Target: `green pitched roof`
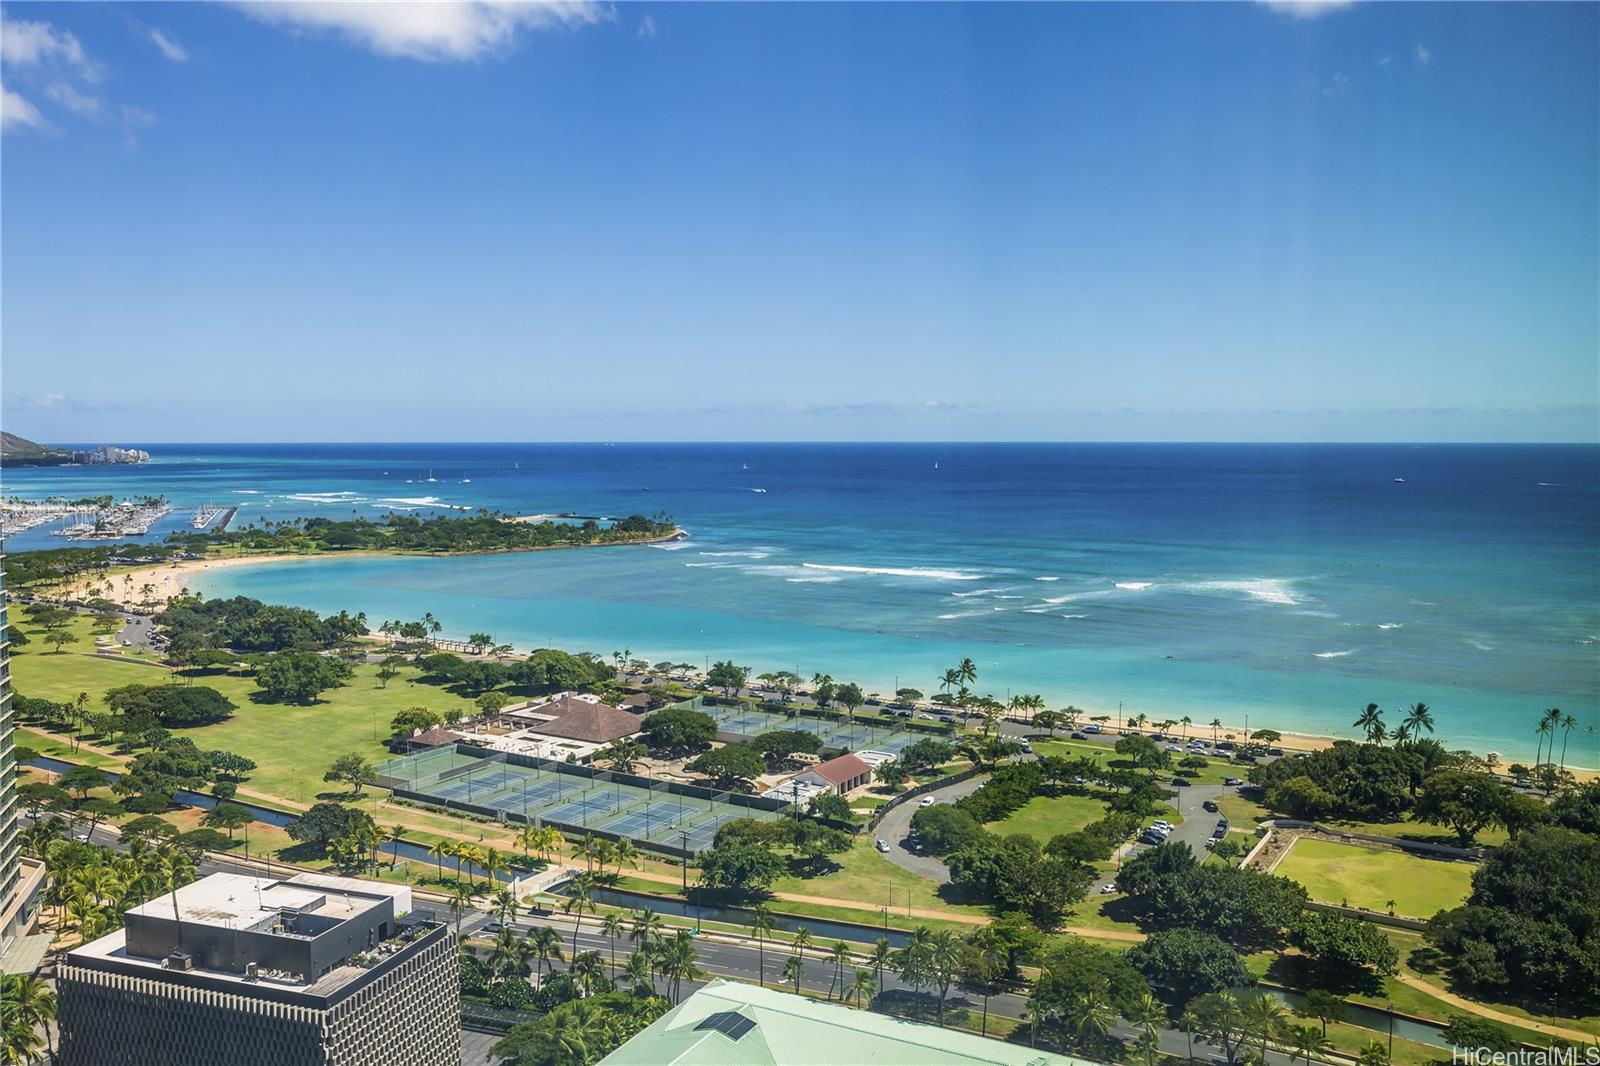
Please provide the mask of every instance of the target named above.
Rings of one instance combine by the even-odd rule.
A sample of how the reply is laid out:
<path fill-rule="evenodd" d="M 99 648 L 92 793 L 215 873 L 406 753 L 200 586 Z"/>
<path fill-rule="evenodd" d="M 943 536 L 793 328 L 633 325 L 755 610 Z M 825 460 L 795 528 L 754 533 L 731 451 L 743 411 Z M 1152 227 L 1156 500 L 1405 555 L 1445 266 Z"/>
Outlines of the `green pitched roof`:
<path fill-rule="evenodd" d="M 601 1066 L 1087 1066 L 1086 1062 L 961 1032 L 897 1019 L 881 1014 L 813 1000 L 773 989 L 720 980 L 709 983 L 603 1060 Z M 700 1028 L 712 1015 L 735 1013 L 756 1023 L 733 1040 L 713 1024 Z"/>

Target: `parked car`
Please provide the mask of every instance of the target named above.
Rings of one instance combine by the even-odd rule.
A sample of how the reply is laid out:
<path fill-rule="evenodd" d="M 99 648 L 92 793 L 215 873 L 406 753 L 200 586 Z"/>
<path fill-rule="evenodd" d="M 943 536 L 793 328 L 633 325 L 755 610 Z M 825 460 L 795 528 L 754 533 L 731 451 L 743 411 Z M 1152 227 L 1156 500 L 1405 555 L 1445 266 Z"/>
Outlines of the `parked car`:
<path fill-rule="evenodd" d="M 1268 749 L 1268 754 L 1276 757 L 1280 757 L 1285 755 L 1284 749 L 1280 747 L 1273 747 Z"/>
<path fill-rule="evenodd" d="M 1232 776 L 1228 776 L 1223 779 L 1224 786 L 1240 786 L 1245 783 L 1242 779 Z"/>
<path fill-rule="evenodd" d="M 1089 734 L 1098 734 L 1102 732 L 1102 728 L 1098 723 L 1083 726 L 1082 732 Z"/>
<path fill-rule="evenodd" d="M 949 724 L 954 724 L 956 720 L 955 716 L 950 714 L 940 714 L 938 717 L 938 721 Z"/>
<path fill-rule="evenodd" d="M 1170 832 L 1175 827 L 1173 823 L 1165 820 L 1156 820 L 1151 824 L 1155 827 L 1166 830 Z"/>
<path fill-rule="evenodd" d="M 890 848 L 887 842 L 880 838 L 875 841 L 875 849 L 883 854 L 889 852 Z"/>
<path fill-rule="evenodd" d="M 1219 823 L 1212 832 L 1212 837 L 1219 839 L 1227 835 L 1228 829 L 1226 823 Z"/>
<path fill-rule="evenodd" d="M 921 799 L 918 804 L 918 808 L 926 808 L 932 806 L 937 802 L 935 798 L 931 796 L 926 796 Z"/>
<path fill-rule="evenodd" d="M 1150 832 L 1146 832 L 1138 838 L 1139 843 L 1154 846 L 1164 843 L 1165 838 Z"/>
<path fill-rule="evenodd" d="M 1513 783 L 1513 787 L 1520 789 L 1529 789 L 1533 787 L 1531 780 L 1523 778 L 1518 778 Z"/>
<path fill-rule="evenodd" d="M 1214 800 L 1205 800 L 1202 805 L 1202 806 L 1205 811 L 1215 813 L 1220 809 Z"/>
<path fill-rule="evenodd" d="M 1240 751 L 1234 757 L 1237 762 L 1252 764 L 1257 763 L 1258 759 L 1254 754 L 1248 752 Z"/>
<path fill-rule="evenodd" d="M 1169 743 L 1165 745 L 1165 749 L 1170 752 L 1182 752 L 1183 748 L 1179 745 L 1175 743 Z"/>
<path fill-rule="evenodd" d="M 1088 736 L 1083 732 L 1079 731 L 1075 731 L 1070 734 L 1070 739 L 1077 740 L 1087 740 Z"/>
<path fill-rule="evenodd" d="M 1236 746 L 1234 742 L 1230 741 L 1221 741 L 1214 746 L 1219 750 L 1226 751 L 1230 751 L 1234 750 Z"/>
<path fill-rule="evenodd" d="M 1025 740 L 1020 742 L 1020 752 L 1027 754 L 1032 754 L 1033 750 L 1029 741 Z"/>
<path fill-rule="evenodd" d="M 1112 894 L 1117 891 L 1114 884 L 1109 882 L 1101 885 L 1099 890 L 1100 894 Z"/>

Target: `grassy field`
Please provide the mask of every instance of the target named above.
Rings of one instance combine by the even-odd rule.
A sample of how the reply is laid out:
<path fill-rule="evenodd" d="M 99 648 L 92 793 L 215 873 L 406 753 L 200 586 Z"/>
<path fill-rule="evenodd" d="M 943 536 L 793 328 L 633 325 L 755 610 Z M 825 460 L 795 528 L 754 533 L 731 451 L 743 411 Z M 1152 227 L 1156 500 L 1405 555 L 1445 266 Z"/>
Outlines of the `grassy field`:
<path fill-rule="evenodd" d="M 1036 796 L 1021 808 L 1004 819 L 986 825 L 987 830 L 1000 835 L 1025 834 L 1032 836 L 1042 844 L 1059 834 L 1074 832 L 1103 816 L 1107 809 L 1104 800 L 1095 794 L 1049 797 Z"/>
<path fill-rule="evenodd" d="M 1384 911 L 1391 909 L 1402 916 L 1428 918 L 1439 910 L 1458 905 L 1468 895 L 1473 864 L 1422 858 L 1396 851 L 1374 849 L 1301 836 L 1273 872 L 1303 884 L 1314 900 Z"/>
<path fill-rule="evenodd" d="M 318 702 L 308 705 L 257 703 L 254 679 L 243 674 L 207 673 L 194 676 L 193 683 L 216 689 L 236 704 L 234 716 L 223 723 L 180 731 L 202 748 L 222 748 L 255 760 L 259 766 L 244 788 L 302 803 L 312 803 L 325 788 L 320 777 L 337 755 L 355 750 L 376 761 L 389 756 L 382 742 L 389 734 L 389 721 L 399 710 L 418 705 L 440 712 L 453 705 L 470 708 L 470 701 L 433 686 L 421 685 L 400 676 L 380 688 L 374 665 L 362 664 L 348 686 L 326 692 Z M 14 689 L 24 695 L 67 702 L 83 691 L 89 694 L 92 709 L 103 709 L 103 695 L 108 689 L 129 684 L 163 684 L 175 679 L 167 670 L 81 654 L 93 647 L 87 617 L 76 618 L 71 629 L 80 641 L 61 654 L 49 651 L 33 630 L 33 642 L 12 656 Z"/>

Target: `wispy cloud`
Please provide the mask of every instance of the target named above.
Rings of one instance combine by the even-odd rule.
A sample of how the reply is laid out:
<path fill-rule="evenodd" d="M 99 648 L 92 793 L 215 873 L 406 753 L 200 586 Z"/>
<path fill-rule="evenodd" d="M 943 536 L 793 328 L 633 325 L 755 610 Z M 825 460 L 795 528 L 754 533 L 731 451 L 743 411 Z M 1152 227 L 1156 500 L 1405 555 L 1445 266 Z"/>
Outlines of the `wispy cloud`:
<path fill-rule="evenodd" d="M 121 115 L 123 131 L 123 143 L 125 150 L 132 151 L 138 147 L 140 130 L 155 125 L 159 119 L 154 113 L 144 108 L 128 105 L 121 108 Z"/>
<path fill-rule="evenodd" d="M 656 36 L 657 29 L 655 21 L 652 15 L 646 15 L 639 23 L 637 31 L 637 36 L 643 38 L 652 38 Z"/>
<path fill-rule="evenodd" d="M 101 101 L 95 97 L 80 91 L 69 82 L 57 81 L 50 84 L 46 91 L 51 100 L 70 111 L 84 117 L 94 117 L 100 115 L 102 108 Z"/>
<path fill-rule="evenodd" d="M 1421 65 L 1427 65 L 1431 63 L 1432 54 L 1430 49 L 1426 46 L 1420 43 L 1416 45 L 1414 53 L 1416 62 Z"/>
<path fill-rule="evenodd" d="M 17 412 L 46 412 L 97 413 L 122 411 L 127 409 L 124 403 L 81 399 L 57 392 L 50 392 L 35 396 L 17 397 L 6 401 L 4 406 L 6 410 Z"/>
<path fill-rule="evenodd" d="M 468 0 L 461 2 L 346 2 L 319 0 L 295 3 L 282 3 L 241 0 L 234 5 L 256 20 L 300 32 L 332 32 L 381 55 L 437 62 L 474 60 L 510 51 L 521 33 L 587 25 L 612 18 L 609 9 L 592 2 L 509 3 Z"/>
<path fill-rule="evenodd" d="M 188 52 L 178 41 L 175 37 L 160 29 L 151 29 L 149 35 L 149 39 L 161 52 L 168 60 L 178 63 L 186 62 L 189 58 Z"/>
<path fill-rule="evenodd" d="M 97 81 L 99 76 L 96 66 L 89 61 L 80 43 L 71 32 L 57 30 L 48 23 L 14 19 L 0 15 L 0 60 L 13 69 L 40 67 L 65 67 L 76 71 L 84 80 Z"/>
<path fill-rule="evenodd" d="M 9 88 L 0 85 L 0 130 L 13 130 L 25 127 L 46 131 L 50 127 L 36 107 L 23 97 Z"/>
<path fill-rule="evenodd" d="M 1354 0 L 1257 0 L 1266 7 L 1274 11 L 1295 19 L 1316 19 L 1352 6 Z"/>
<path fill-rule="evenodd" d="M 1338 96 L 1343 95 L 1349 90 L 1350 80 L 1348 76 L 1341 72 L 1335 72 L 1331 77 L 1327 85 L 1323 87 L 1322 92 L 1324 96 Z"/>

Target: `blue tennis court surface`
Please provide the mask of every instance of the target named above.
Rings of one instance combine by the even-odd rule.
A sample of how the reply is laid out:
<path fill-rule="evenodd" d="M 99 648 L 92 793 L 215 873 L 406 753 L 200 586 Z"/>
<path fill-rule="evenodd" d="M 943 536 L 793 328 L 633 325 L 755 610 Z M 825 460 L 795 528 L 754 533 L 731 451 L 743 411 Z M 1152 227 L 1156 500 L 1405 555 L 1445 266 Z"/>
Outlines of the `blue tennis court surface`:
<path fill-rule="evenodd" d="M 713 842 L 717 829 L 724 823 L 744 817 L 749 817 L 748 812 L 737 810 L 716 815 L 704 822 L 696 825 L 688 831 L 688 846 L 693 849 L 709 847 Z"/>
<path fill-rule="evenodd" d="M 576 793 L 581 786 L 575 783 L 546 778 L 487 801 L 487 805 L 498 809 L 509 810 L 517 810 L 526 807 L 534 807 L 561 796 Z"/>
<path fill-rule="evenodd" d="M 621 794 L 608 791 L 591 793 L 544 813 L 542 817 L 549 821 L 562 822 L 584 822 L 595 820 L 597 816 L 612 813 L 629 802 L 637 801 L 637 795 Z"/>
<path fill-rule="evenodd" d="M 447 799 L 464 799 L 474 796 L 482 796 L 500 789 L 523 779 L 524 775 L 510 770 L 497 770 L 483 775 L 471 775 L 445 785 L 430 789 L 431 794 Z"/>
<path fill-rule="evenodd" d="M 675 800 L 659 800 L 640 810 L 629 812 L 603 825 L 607 831 L 626 836 L 641 835 L 654 835 L 675 825 L 681 816 L 691 818 L 704 814 L 706 807 L 698 804 L 681 804 Z"/>

